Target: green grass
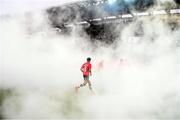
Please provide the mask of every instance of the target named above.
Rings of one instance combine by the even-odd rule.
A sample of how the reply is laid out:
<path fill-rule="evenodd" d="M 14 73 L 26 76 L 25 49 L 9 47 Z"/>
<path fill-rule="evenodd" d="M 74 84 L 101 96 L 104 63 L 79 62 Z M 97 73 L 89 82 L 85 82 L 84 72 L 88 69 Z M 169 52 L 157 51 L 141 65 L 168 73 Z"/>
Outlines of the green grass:
<path fill-rule="evenodd" d="M 12 94 L 12 90 L 10 89 L 0 89 L 0 119 L 3 119 L 4 118 L 2 112 L 2 107 L 4 100 L 11 96 Z"/>

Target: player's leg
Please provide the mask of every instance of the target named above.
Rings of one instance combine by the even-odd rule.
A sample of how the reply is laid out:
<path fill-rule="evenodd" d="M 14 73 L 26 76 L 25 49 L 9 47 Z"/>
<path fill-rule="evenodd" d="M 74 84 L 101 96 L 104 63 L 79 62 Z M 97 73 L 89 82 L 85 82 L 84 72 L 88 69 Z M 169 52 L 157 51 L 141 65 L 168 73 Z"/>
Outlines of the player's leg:
<path fill-rule="evenodd" d="M 86 86 L 85 85 L 89 82 L 85 79 L 84 78 L 84 83 L 79 85 L 81 86 L 80 87 Z"/>
<path fill-rule="evenodd" d="M 89 76 L 85 76 L 87 77 L 85 78 L 89 86 L 89 89 L 92 90 L 91 83 L 89 79 Z"/>
<path fill-rule="evenodd" d="M 92 88 L 90 80 L 89 79 L 87 80 L 89 87 L 89 88 L 92 92 Z"/>
<path fill-rule="evenodd" d="M 80 84 L 80 88 L 81 87 L 85 86 L 88 82 L 87 80 L 88 80 L 87 76 L 83 75 L 84 80 L 83 84 Z"/>
<path fill-rule="evenodd" d="M 92 86 L 90 80 L 88 80 L 88 82 L 89 88 L 92 94 L 94 95 L 95 94 L 93 90 L 92 91 Z"/>
<path fill-rule="evenodd" d="M 89 75 L 87 78 L 87 82 L 89 86 L 90 91 L 93 93 L 94 93 L 92 89 L 92 85 L 89 79 Z"/>
<path fill-rule="evenodd" d="M 79 88 L 84 86 L 88 83 L 87 78 L 88 77 L 83 75 L 84 80 L 83 84 L 79 84 L 81 85 L 75 87 L 76 92 L 78 92 L 78 90 Z"/>

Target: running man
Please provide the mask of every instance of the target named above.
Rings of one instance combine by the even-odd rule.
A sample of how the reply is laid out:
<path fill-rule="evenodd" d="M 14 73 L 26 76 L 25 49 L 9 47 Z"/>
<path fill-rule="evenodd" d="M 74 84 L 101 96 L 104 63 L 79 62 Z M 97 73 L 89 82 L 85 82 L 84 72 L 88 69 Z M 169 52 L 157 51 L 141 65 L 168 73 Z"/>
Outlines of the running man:
<path fill-rule="evenodd" d="M 87 59 L 87 63 L 86 61 L 81 67 L 81 69 L 80 69 L 83 74 L 84 82 L 85 83 L 81 84 L 80 85 L 75 87 L 77 93 L 79 91 L 77 90 L 81 87 L 86 86 L 87 82 L 89 86 L 89 88 L 91 91 L 92 93 L 91 81 L 90 83 L 89 76 L 93 75 L 92 74 L 91 70 L 92 68 L 92 66 L 90 62 L 91 62 L 91 58 L 89 56 Z"/>

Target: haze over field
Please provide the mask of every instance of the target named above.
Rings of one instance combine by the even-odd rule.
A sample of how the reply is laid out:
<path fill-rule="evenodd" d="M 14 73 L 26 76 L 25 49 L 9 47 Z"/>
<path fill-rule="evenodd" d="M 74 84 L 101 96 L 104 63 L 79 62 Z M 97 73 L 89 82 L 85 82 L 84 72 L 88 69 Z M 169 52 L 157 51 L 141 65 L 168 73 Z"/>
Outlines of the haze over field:
<path fill-rule="evenodd" d="M 85 118 L 83 119 L 99 118 L 114 119 L 112 118 L 125 119 L 180 119 L 180 49 L 179 45 L 180 39 L 180 20 L 179 16 L 160 16 L 142 17 L 128 24 L 121 28 L 121 24 L 117 25 L 116 29 L 112 30 L 119 35 L 116 41 L 110 45 L 98 42 L 92 43 L 90 37 L 83 31 L 81 27 L 74 27 L 70 35 L 59 35 L 55 29 L 51 27 L 50 23 L 47 17 L 47 13 L 43 10 L 41 11 L 38 4 L 42 4 L 44 8 L 49 7 L 57 2 L 64 5 L 65 1 L 60 1 L 60 3 L 56 0 L 52 2 L 40 0 L 34 4 L 28 4 L 30 0 L 16 2 L 12 0 L 6 1 L 0 1 L 6 14 L 11 13 L 10 17 L 2 17 L 0 20 L 1 45 L 0 54 L 1 58 L 0 64 L 1 68 L 0 71 L 1 75 L 0 84 L 1 91 L 11 90 L 0 95 L 7 96 L 0 100 L 0 117 L 5 118 L 20 118 L 24 119 L 41 118 L 65 118 Z M 82 76 L 80 70 L 82 63 L 85 62 L 87 57 L 92 57 L 93 70 L 91 79 L 95 95 L 91 95 L 87 87 L 80 89 L 79 94 L 75 94 L 74 87 L 82 82 Z M 135 32 L 142 30 L 143 35 L 136 37 Z M 9 6 L 16 8 L 20 3 L 23 7 L 16 10 Z M 170 20 L 174 22 L 176 26 L 172 29 Z M 4 97 L 0 96 L 0 99 Z"/>

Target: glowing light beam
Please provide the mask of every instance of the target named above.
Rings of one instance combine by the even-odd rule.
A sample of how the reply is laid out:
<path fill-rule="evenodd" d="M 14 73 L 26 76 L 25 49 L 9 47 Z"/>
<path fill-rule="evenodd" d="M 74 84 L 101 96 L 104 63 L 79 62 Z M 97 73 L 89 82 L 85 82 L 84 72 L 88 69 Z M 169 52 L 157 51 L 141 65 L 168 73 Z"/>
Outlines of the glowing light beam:
<path fill-rule="evenodd" d="M 108 3 L 111 4 L 115 3 L 117 1 L 115 0 L 108 0 Z"/>

